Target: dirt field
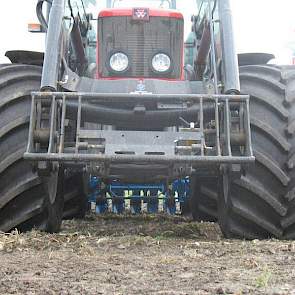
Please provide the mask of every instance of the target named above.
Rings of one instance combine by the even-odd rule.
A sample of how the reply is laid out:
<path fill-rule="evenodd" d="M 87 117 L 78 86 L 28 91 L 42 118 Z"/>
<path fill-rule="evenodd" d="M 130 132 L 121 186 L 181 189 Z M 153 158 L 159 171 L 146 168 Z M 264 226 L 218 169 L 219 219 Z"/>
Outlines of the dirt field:
<path fill-rule="evenodd" d="M 89 217 L 83 221 L 64 221 L 62 233 L 54 235 L 46 234 L 34 231 L 26 234 L 13 233 L 9 235 L 0 234 L 0 294 L 196 294 L 295 294 L 295 242 L 265 241 L 231 241 L 222 239 L 217 225 L 205 223 L 198 224 L 184 218 L 159 216 L 106 216 L 102 217 Z"/>

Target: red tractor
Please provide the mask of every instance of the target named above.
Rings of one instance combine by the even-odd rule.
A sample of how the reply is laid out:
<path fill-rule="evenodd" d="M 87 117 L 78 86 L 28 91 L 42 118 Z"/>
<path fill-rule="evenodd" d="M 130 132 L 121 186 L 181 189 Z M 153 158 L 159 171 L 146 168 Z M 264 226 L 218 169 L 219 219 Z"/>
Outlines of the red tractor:
<path fill-rule="evenodd" d="M 132 213 L 139 213 L 146 204 L 148 213 L 157 211 L 160 199 L 164 211 L 175 214 L 178 203 L 182 211 L 190 210 L 196 220 L 217 218 L 225 237 L 253 238 L 278 237 L 292 238 L 294 234 L 293 174 L 292 169 L 293 101 L 285 92 L 293 76 L 293 70 L 267 66 L 269 55 L 240 55 L 240 78 L 238 59 L 235 49 L 229 0 L 197 1 L 196 16 L 192 18 L 193 41 L 189 45 L 195 49 L 191 64 L 184 64 L 184 19 L 173 0 L 127 1 L 107 1 L 107 9 L 98 10 L 101 1 L 65 0 L 38 0 L 37 11 L 42 31 L 46 32 L 46 47 L 44 55 L 33 52 L 10 51 L 6 54 L 14 64 L 0 67 L 0 95 L 1 99 L 0 136 L 0 230 L 9 231 L 15 228 L 25 231 L 34 227 L 51 232 L 59 231 L 63 217 L 83 217 L 89 208 L 101 213 L 111 210 L 121 214 L 127 199 Z M 49 14 L 43 15 L 43 5 L 47 1 Z M 86 13 L 91 5 L 96 14 Z"/>

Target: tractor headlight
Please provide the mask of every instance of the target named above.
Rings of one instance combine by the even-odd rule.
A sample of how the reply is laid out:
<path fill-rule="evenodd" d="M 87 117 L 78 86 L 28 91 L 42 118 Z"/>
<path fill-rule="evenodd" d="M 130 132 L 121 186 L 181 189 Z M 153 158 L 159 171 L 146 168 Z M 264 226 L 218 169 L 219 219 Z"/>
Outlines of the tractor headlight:
<path fill-rule="evenodd" d="M 109 63 L 112 70 L 118 72 L 122 72 L 126 70 L 128 68 L 129 62 L 127 55 L 121 52 L 116 52 L 118 53 L 114 53 L 110 58 L 110 62 Z"/>
<path fill-rule="evenodd" d="M 152 60 L 152 66 L 154 70 L 161 73 L 166 72 L 170 69 L 171 65 L 171 61 L 169 56 L 163 53 L 159 53 L 154 56 Z"/>

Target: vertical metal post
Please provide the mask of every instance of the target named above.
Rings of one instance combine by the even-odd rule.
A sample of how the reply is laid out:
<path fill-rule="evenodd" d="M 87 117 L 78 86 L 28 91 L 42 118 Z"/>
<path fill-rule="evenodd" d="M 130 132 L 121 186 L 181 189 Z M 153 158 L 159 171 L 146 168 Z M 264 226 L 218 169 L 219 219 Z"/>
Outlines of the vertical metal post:
<path fill-rule="evenodd" d="M 33 139 L 34 129 L 35 131 L 36 119 L 36 108 L 35 97 L 33 94 L 31 104 L 30 120 L 29 131 L 28 145 L 27 146 L 27 152 L 29 153 L 33 152 L 34 143 Z"/>
<path fill-rule="evenodd" d="M 78 101 L 78 108 L 77 121 L 76 140 L 76 144 L 75 153 L 77 154 L 79 151 L 79 143 L 80 137 L 81 121 L 81 110 L 82 100 L 81 96 L 79 96 Z"/>
<path fill-rule="evenodd" d="M 231 125 L 230 114 L 229 100 L 227 98 L 225 101 L 224 122 L 224 130 L 225 142 L 226 156 L 232 156 L 231 147 L 230 129 Z"/>
<path fill-rule="evenodd" d="M 201 139 L 201 156 L 204 156 L 204 152 L 205 140 L 204 135 L 205 137 L 204 132 L 204 121 L 203 104 L 203 98 L 200 98 L 200 123 Z"/>
<path fill-rule="evenodd" d="M 66 99 L 65 95 L 63 95 L 62 106 L 62 110 L 61 125 L 60 142 L 59 149 L 59 153 L 63 153 L 64 149 L 64 145 L 65 131 L 65 123 L 66 107 Z"/>
<path fill-rule="evenodd" d="M 224 74 L 224 90 L 226 94 L 235 93 L 239 93 L 240 91 L 239 71 L 238 66 L 238 61 L 235 44 L 234 37 L 233 23 L 231 10 L 230 5 L 230 0 L 219 0 L 218 3 L 220 21 L 221 33 L 222 54 Z"/>
<path fill-rule="evenodd" d="M 48 90 L 53 91 L 57 91 L 57 86 L 59 70 L 61 58 L 61 51 L 63 40 L 62 41 L 63 27 L 63 23 L 65 4 L 65 0 L 53 0 L 52 6 L 50 10 L 49 18 L 48 27 L 46 38 L 46 46 L 44 58 L 42 75 L 41 86 L 41 90 L 44 91 Z"/>
<path fill-rule="evenodd" d="M 217 156 L 221 156 L 220 138 L 220 134 L 219 119 L 219 111 L 218 104 L 219 102 L 217 97 L 215 100 L 215 121 L 216 127 L 215 125 L 216 133 L 216 144 L 217 152 Z"/>
<path fill-rule="evenodd" d="M 212 10 L 211 5 L 211 0 L 210 0 L 208 4 L 208 9 L 209 9 L 208 13 L 209 25 L 211 41 L 211 46 L 210 53 L 211 63 L 213 70 L 214 80 L 214 84 L 215 94 L 219 93 L 218 92 L 218 80 L 216 62 L 217 62 L 216 59 L 215 44 L 214 33 L 214 27 Z"/>
<path fill-rule="evenodd" d="M 171 0 L 171 3 L 172 7 L 170 8 L 175 9 L 177 8 L 176 5 L 176 0 Z"/>
<path fill-rule="evenodd" d="M 253 156 L 252 142 L 251 137 L 250 117 L 250 113 L 249 98 L 246 101 L 246 115 L 244 112 L 245 121 L 244 126 L 246 134 L 247 141 L 246 144 L 246 150 L 247 156 Z"/>
<path fill-rule="evenodd" d="M 47 1 L 46 14 L 46 18 L 47 24 L 49 21 L 49 17 L 52 4 L 48 2 Z"/>
<path fill-rule="evenodd" d="M 112 0 L 107 0 L 107 4 L 106 2 L 107 5 L 107 8 L 112 8 Z"/>
<path fill-rule="evenodd" d="M 51 104 L 50 119 L 50 123 L 49 121 L 50 127 L 50 132 L 48 149 L 48 153 L 56 152 L 53 148 L 55 140 L 56 128 L 56 107 L 57 109 L 56 102 L 56 97 L 57 96 L 53 95 Z"/>

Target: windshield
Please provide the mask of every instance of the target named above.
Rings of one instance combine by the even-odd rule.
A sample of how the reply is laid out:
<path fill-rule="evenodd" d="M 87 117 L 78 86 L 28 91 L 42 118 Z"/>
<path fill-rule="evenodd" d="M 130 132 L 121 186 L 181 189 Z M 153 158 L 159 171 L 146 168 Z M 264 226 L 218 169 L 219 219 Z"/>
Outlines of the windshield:
<path fill-rule="evenodd" d="M 185 40 L 191 31 L 191 15 L 197 15 L 199 11 L 198 7 L 203 7 L 206 5 L 200 5 L 204 2 L 208 2 L 208 0 L 71 0 L 72 6 L 75 9 L 79 9 L 81 12 L 85 9 L 87 13 L 91 13 L 95 20 L 102 9 L 108 8 L 137 7 L 141 7 L 171 9 L 175 9 L 182 13 L 184 18 L 184 34 Z M 96 26 L 97 25 L 93 24 L 93 30 L 96 30 Z"/>
<path fill-rule="evenodd" d="M 145 7 L 156 8 L 171 9 L 173 8 L 172 5 L 171 1 L 167 0 L 114 0 L 112 4 L 112 7 L 116 8 L 123 7 Z"/>
<path fill-rule="evenodd" d="M 184 20 L 184 29 L 185 39 L 191 31 L 191 15 L 198 15 L 198 4 L 204 0 L 71 0 L 72 2 L 76 2 L 75 6 L 81 6 L 82 1 L 85 7 L 87 12 L 91 12 L 95 18 L 99 14 L 100 10 L 110 7 L 118 8 L 121 7 L 142 7 L 161 8 L 166 9 L 175 8 L 183 14 Z"/>

